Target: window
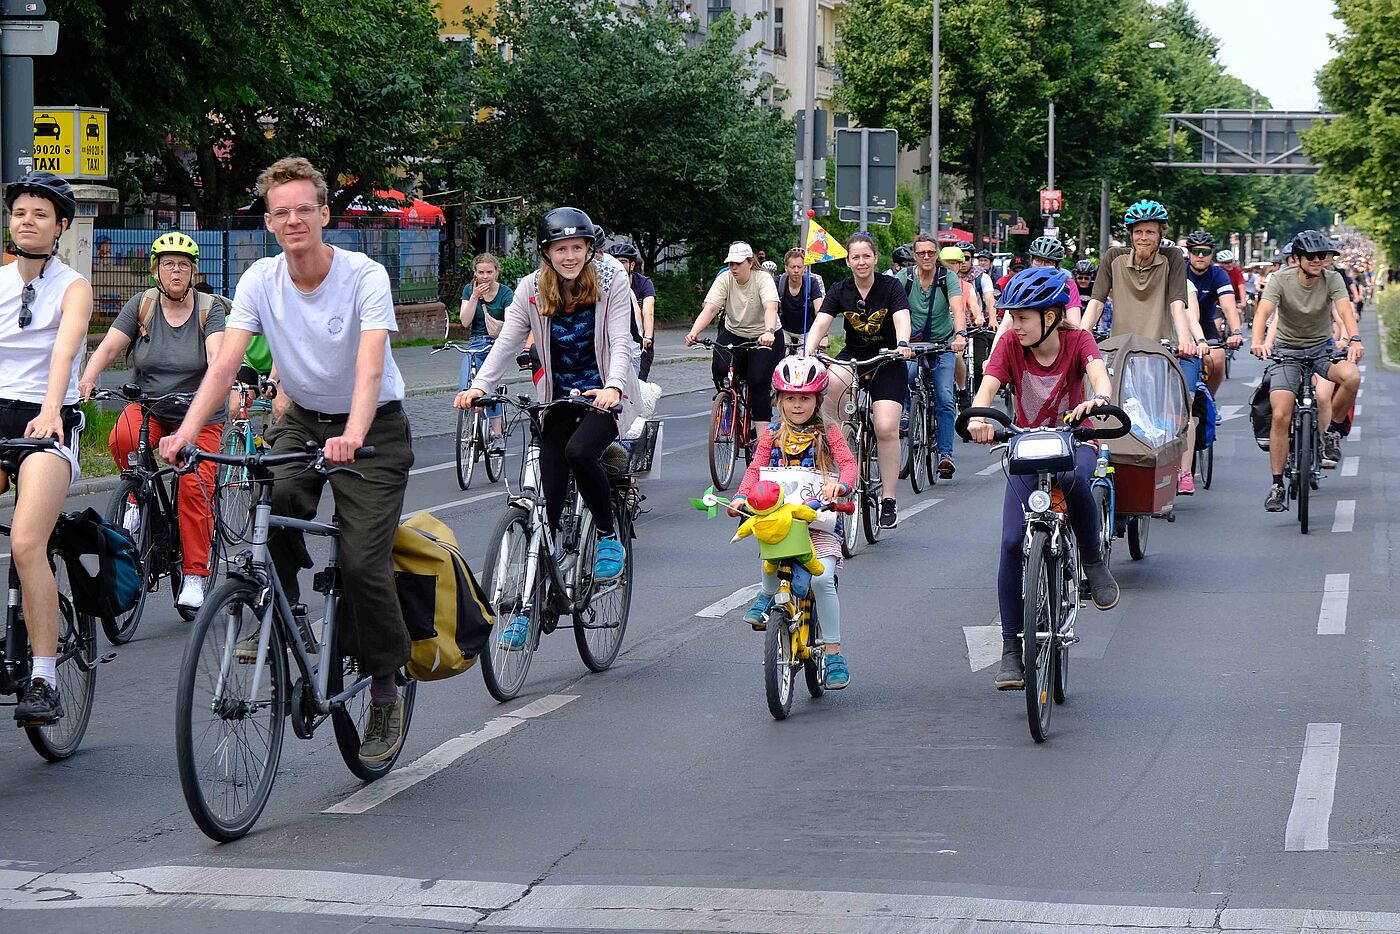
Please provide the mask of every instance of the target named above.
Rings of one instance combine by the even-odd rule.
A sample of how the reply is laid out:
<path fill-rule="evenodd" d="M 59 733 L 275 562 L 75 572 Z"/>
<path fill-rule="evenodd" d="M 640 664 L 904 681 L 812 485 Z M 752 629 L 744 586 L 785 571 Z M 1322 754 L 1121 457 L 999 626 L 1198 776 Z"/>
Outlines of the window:
<path fill-rule="evenodd" d="M 784 9 L 781 5 L 774 8 L 774 19 L 773 46 L 775 53 L 786 55 L 785 44 Z"/>
<path fill-rule="evenodd" d="M 712 23 L 731 10 L 731 4 L 730 0 L 707 0 L 708 4 L 708 9 L 707 22 Z"/>

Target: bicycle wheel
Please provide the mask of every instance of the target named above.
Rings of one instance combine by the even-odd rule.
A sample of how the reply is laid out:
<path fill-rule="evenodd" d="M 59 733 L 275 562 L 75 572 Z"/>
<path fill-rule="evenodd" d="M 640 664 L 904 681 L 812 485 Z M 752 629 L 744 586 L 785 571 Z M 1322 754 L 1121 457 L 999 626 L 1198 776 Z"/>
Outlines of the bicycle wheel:
<path fill-rule="evenodd" d="M 506 451 L 504 433 L 504 418 L 502 418 L 502 428 L 503 434 L 499 448 L 493 450 L 491 444 L 491 418 L 484 414 L 480 421 L 482 432 L 480 443 L 481 448 L 484 452 L 486 475 L 489 482 L 494 483 L 500 480 L 503 473 Z"/>
<path fill-rule="evenodd" d="M 937 464 L 938 457 L 936 440 L 937 434 L 937 420 L 935 408 L 930 402 L 933 396 L 926 394 L 924 398 L 925 424 L 924 433 L 924 470 L 928 488 L 936 486 L 938 481 Z"/>
<path fill-rule="evenodd" d="M 842 527 L 842 549 L 844 558 L 851 558 L 860 551 L 861 537 L 859 528 L 860 520 L 858 513 L 859 507 L 864 498 L 864 486 L 862 480 L 858 472 L 856 485 L 849 498 L 857 507 L 857 512 L 840 515 Z M 860 451 L 860 436 L 858 431 L 848 422 L 843 424 L 842 428 L 849 450 L 854 454 Z"/>
<path fill-rule="evenodd" d="M 1048 535 L 1043 531 L 1034 532 L 1024 568 L 1023 652 L 1024 679 L 1028 721 L 1032 738 L 1039 744 L 1046 740 L 1052 708 L 1051 694 L 1056 652 L 1059 601 L 1052 566 L 1055 560 L 1049 553 Z"/>
<path fill-rule="evenodd" d="M 1203 486 L 1207 490 L 1211 488 L 1213 480 L 1214 456 L 1214 443 L 1212 442 L 1201 451 L 1197 452 L 1200 463 L 1200 470 Z"/>
<path fill-rule="evenodd" d="M 402 752 L 403 746 L 391 757 L 381 762 L 367 763 L 360 759 L 359 754 L 370 711 L 370 688 L 365 687 L 339 709 L 332 711 L 331 719 L 338 749 L 345 764 L 354 776 L 366 782 L 376 781 L 393 769 Z M 330 660 L 331 669 L 328 673 L 327 695 L 333 697 L 362 678 L 356 659 L 343 653 L 340 647 L 342 627 L 337 625 Z M 406 739 L 411 722 L 416 696 L 417 682 L 400 672 L 399 695 L 403 703 L 402 729 Z"/>
<path fill-rule="evenodd" d="M 108 503 L 106 518 L 115 525 L 125 529 L 125 516 L 128 503 L 138 503 L 137 526 L 133 533 L 137 549 L 137 559 L 143 582 L 135 604 L 126 614 L 113 619 L 101 618 L 101 624 L 108 641 L 114 645 L 124 644 L 132 638 L 138 626 L 149 592 L 158 587 L 158 580 L 152 572 L 151 564 L 153 542 L 148 515 L 151 507 L 149 500 L 139 495 L 140 485 L 134 478 L 123 476 Z"/>
<path fill-rule="evenodd" d="M 862 493 L 860 514 L 863 535 L 868 543 L 873 544 L 877 542 L 881 534 L 879 523 L 880 500 L 883 490 L 880 479 L 878 461 L 878 448 L 871 425 L 867 423 L 862 431 L 863 451 L 859 454 L 862 477 L 861 483 Z"/>
<path fill-rule="evenodd" d="M 1128 518 L 1127 531 L 1129 554 L 1133 560 L 1141 560 L 1145 557 L 1150 526 L 1150 516 L 1144 515 L 1136 515 Z"/>
<path fill-rule="evenodd" d="M 809 642 L 810 656 L 803 661 L 803 669 L 808 690 L 813 698 L 821 697 L 825 692 L 820 630 L 815 604 L 809 602 L 807 611 L 810 619 Z"/>
<path fill-rule="evenodd" d="M 475 467 L 475 452 L 474 448 L 478 430 L 477 421 L 480 415 L 480 410 L 476 408 L 469 409 L 459 409 L 457 415 L 455 457 L 457 479 L 460 489 L 468 490 Z"/>
<path fill-rule="evenodd" d="M 733 477 L 736 458 L 736 421 L 737 416 L 734 393 L 722 390 L 715 398 L 712 408 L 712 416 L 709 429 L 709 464 L 712 481 L 717 492 L 726 490 Z"/>
<path fill-rule="evenodd" d="M 480 657 L 483 678 L 489 693 L 499 702 L 506 702 L 517 696 L 522 687 L 540 636 L 540 615 L 546 592 L 544 567 L 537 567 L 533 593 L 525 593 L 531 534 L 530 516 L 525 510 L 512 506 L 503 515 L 495 527 L 486 561 L 486 578 L 484 586 L 496 614 L 489 640 Z M 513 618 L 524 613 L 526 602 L 531 605 L 527 638 L 519 649 L 504 648 L 499 640 Z"/>
<path fill-rule="evenodd" d="M 904 469 L 901 476 L 907 476 L 913 492 L 917 494 L 923 490 L 927 484 L 929 476 L 927 457 L 928 437 L 926 433 L 927 425 L 924 400 L 920 394 L 915 393 L 911 398 L 908 420 L 907 452 L 905 452 Z"/>
<path fill-rule="evenodd" d="M 617 535 L 626 552 L 622 576 L 614 581 L 597 583 L 591 577 L 597 541 L 597 531 L 590 513 L 585 520 L 586 526 L 576 567 L 573 630 L 579 654 L 586 667 L 594 673 L 610 668 L 619 653 L 628 621 L 633 575 L 633 554 L 630 519 L 624 514 L 626 506 L 614 497 Z"/>
<path fill-rule="evenodd" d="M 1058 562 L 1061 572 L 1056 592 L 1058 597 L 1059 615 L 1057 619 L 1058 634 L 1055 641 L 1055 654 L 1053 676 L 1053 699 L 1056 704 L 1065 704 L 1068 694 L 1070 645 L 1064 638 L 1065 632 L 1064 625 L 1058 621 L 1067 619 L 1076 611 L 1084 581 L 1081 572 L 1077 547 L 1066 549 L 1065 556 Z"/>
<path fill-rule="evenodd" d="M 27 737 L 34 748 L 44 759 L 54 762 L 69 758 L 78 748 L 90 719 L 95 694 L 97 661 L 96 621 L 94 617 L 77 613 L 73 605 L 65 561 L 59 547 L 50 544 L 49 561 L 57 586 L 59 606 L 59 636 L 57 658 L 57 684 L 65 715 L 53 724 L 36 727 L 24 727 Z"/>
<path fill-rule="evenodd" d="M 216 487 L 216 533 L 232 548 L 243 542 L 249 525 L 253 503 L 253 483 L 248 469 L 241 466 L 218 465 Z M 253 452 L 251 430 L 246 420 L 236 420 L 225 427 L 221 450 L 226 455 L 243 455 Z"/>
<path fill-rule="evenodd" d="M 765 636 L 764 667 L 765 695 L 770 714 L 777 720 L 787 719 L 791 709 L 796 669 L 794 664 L 792 647 L 793 635 L 789 630 L 789 620 L 785 611 L 777 610 L 770 615 Z"/>
<path fill-rule="evenodd" d="M 258 632 L 261 624 L 254 607 L 259 588 L 246 581 L 233 579 L 211 594 L 195 619 L 181 667 L 177 689 L 176 748 L 182 791 L 189 811 L 202 832 L 220 843 L 236 839 L 249 832 L 265 807 L 274 782 L 282 748 L 286 711 L 291 694 L 281 630 L 274 624 L 257 696 L 251 696 L 257 664 L 238 662 L 233 654 L 237 642 Z"/>
<path fill-rule="evenodd" d="M 1111 554 L 1114 537 L 1115 520 L 1111 504 L 1111 492 L 1107 484 L 1096 482 L 1091 489 L 1100 517 L 1100 544 L 1101 558 L 1106 568 L 1111 566 Z"/>
<path fill-rule="evenodd" d="M 1314 413 L 1308 410 L 1301 410 L 1297 414 L 1294 424 L 1295 430 L 1293 441 L 1294 449 L 1297 453 L 1295 463 L 1298 509 L 1298 518 L 1301 534 L 1308 535 L 1310 528 L 1310 493 L 1312 489 L 1312 476 L 1316 461 L 1314 448 L 1318 442 L 1314 420 Z"/>

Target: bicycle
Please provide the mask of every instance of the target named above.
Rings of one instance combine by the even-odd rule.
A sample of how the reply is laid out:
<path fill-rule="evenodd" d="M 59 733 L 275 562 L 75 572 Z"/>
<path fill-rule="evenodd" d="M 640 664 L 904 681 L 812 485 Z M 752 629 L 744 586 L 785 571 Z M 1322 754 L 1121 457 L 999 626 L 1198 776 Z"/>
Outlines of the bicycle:
<path fill-rule="evenodd" d="M 569 613 L 579 656 L 591 673 L 611 668 L 619 653 L 627 625 L 633 581 L 633 529 L 642 498 L 636 481 L 623 465 L 605 455 L 603 463 L 612 480 L 611 500 L 617 534 L 626 554 L 622 575 L 611 581 L 594 581 L 593 568 L 598 536 L 594 518 L 571 481 L 557 532 L 550 527 L 539 475 L 540 439 L 546 412 L 560 405 L 610 413 L 576 394 L 546 403 L 532 402 L 528 396 L 481 396 L 476 405 L 505 404 L 517 408 L 528 421 L 530 435 L 522 466 L 519 490 L 507 490 L 508 506 L 494 528 L 487 556 L 485 589 L 497 613 L 488 648 L 480 654 L 483 679 L 491 696 L 501 703 L 518 696 L 541 638 L 559 628 L 559 616 Z M 501 638 L 510 622 L 521 615 L 530 621 L 526 640 L 518 647 L 503 644 Z"/>
<path fill-rule="evenodd" d="M 183 554 L 178 515 L 178 471 L 172 466 L 156 469 L 149 428 L 155 406 L 168 402 L 188 406 L 194 393 L 169 393 L 159 396 L 148 396 L 133 383 L 116 390 L 96 390 L 91 397 L 95 400 L 117 400 L 140 405 L 142 412 L 137 444 L 109 501 L 106 516 L 111 523 L 127 531 L 136 543 L 138 561 L 144 585 L 135 605 L 120 618 L 102 618 L 102 626 L 109 643 L 121 645 L 133 639 L 149 595 L 158 591 L 163 577 L 170 580 L 172 602 L 178 599 L 183 573 Z M 205 583 L 206 594 L 216 586 L 222 560 L 222 541 L 227 533 L 219 531 L 220 515 L 227 510 L 220 503 L 220 490 L 216 483 L 211 509 L 216 519 L 208 560 L 209 576 Z M 173 603 L 178 613 L 188 623 L 198 611 Z"/>
<path fill-rule="evenodd" d="M 64 708 L 64 716 L 50 724 L 24 724 L 25 735 L 38 754 L 51 763 L 66 759 L 77 750 L 91 717 L 98 665 L 114 657 L 97 658 L 96 619 L 76 612 L 56 525 L 46 548 L 58 591 L 59 638 L 57 656 L 57 685 Z M 8 595 L 4 628 L 0 633 L 0 696 L 13 696 L 17 702 L 28 686 L 32 670 L 32 653 L 22 607 L 22 590 L 19 575 L 12 557 L 8 574 Z M 0 440 L 0 467 L 10 476 L 12 488 L 18 489 L 18 462 L 25 454 L 56 449 L 57 443 L 53 438 Z M 0 534 L 11 535 L 11 526 L 0 524 Z"/>
<path fill-rule="evenodd" d="M 1202 356 L 1202 369 L 1197 386 L 1192 388 L 1192 411 L 1202 413 L 1197 426 L 1197 446 L 1193 452 L 1191 470 L 1202 479 L 1203 488 L 1209 490 L 1213 482 L 1214 462 L 1214 441 L 1215 427 L 1205 425 L 1204 420 L 1214 408 L 1214 400 L 1207 387 L 1211 373 L 1211 365 L 1209 353 Z M 1218 339 L 1209 339 L 1200 343 L 1212 349 L 1226 348 L 1227 353 L 1226 360 L 1227 377 L 1229 354 L 1234 351 L 1226 347 L 1226 342 Z M 1209 443 L 1203 444 L 1199 441 L 1208 433 L 1212 436 Z M 1202 393 L 1212 401 L 1208 403 L 1199 401 Z"/>
<path fill-rule="evenodd" d="M 1075 445 L 1098 439 L 1111 440 L 1128 434 L 1131 424 L 1126 412 L 1108 404 L 1094 410 L 1093 417 L 1113 417 L 1120 423 L 1112 429 L 1075 423 L 1046 428 L 1020 428 L 1001 409 L 972 407 L 960 416 L 955 427 L 960 436 L 970 437 L 966 423 L 977 416 L 1001 423 L 994 436 L 997 442 L 1007 442 L 1003 464 L 1011 475 L 1035 475 L 1038 483 L 1027 504 L 1024 544 L 1022 643 L 1027 714 L 1032 739 L 1039 744 L 1047 739 L 1053 705 L 1067 702 L 1069 678 L 1069 647 L 1079 641 L 1074 632 L 1083 584 L 1078 548 L 1062 491 L 1057 488 L 1056 474 L 1075 470 Z"/>
<path fill-rule="evenodd" d="M 1271 365 L 1264 379 L 1270 379 L 1278 363 L 1286 361 L 1298 364 L 1301 373 L 1299 383 L 1293 387 L 1295 399 L 1290 427 L 1289 448 L 1284 471 L 1289 500 L 1296 500 L 1301 534 L 1308 534 L 1310 530 L 1310 493 L 1319 489 L 1323 471 L 1321 460 L 1322 447 L 1318 429 L 1318 411 L 1316 403 L 1314 380 L 1318 355 L 1306 352 L 1275 351 L 1271 358 Z M 1345 359 L 1345 353 L 1332 353 L 1328 360 L 1334 364 Z"/>
<path fill-rule="evenodd" d="M 1110 453 L 1108 445 L 1101 442 L 1091 485 L 1091 491 L 1100 516 L 1100 550 L 1105 567 L 1110 567 L 1113 542 L 1117 534 L 1116 492 L 1113 482 L 1114 469 L 1110 461 Z M 1081 586 L 1081 598 L 1090 596 L 1085 587 Z M 1148 519 L 1144 518 L 1141 521 L 1144 527 Z M 1139 554 L 1135 556 L 1139 561 L 1143 555 Z"/>
<path fill-rule="evenodd" d="M 501 416 L 492 416 L 478 408 L 468 410 L 458 409 L 457 416 L 455 454 L 456 475 L 460 489 L 468 490 L 477 463 L 484 460 L 488 482 L 495 483 L 501 478 L 506 454 L 506 434 L 502 418 L 502 435 L 498 440 L 491 437 L 490 422 Z M 429 352 L 430 356 L 446 350 L 453 350 L 468 357 L 468 386 L 479 368 L 473 355 L 489 349 L 491 343 L 477 339 L 464 345 L 446 338 L 441 345 L 434 346 Z M 500 386 L 497 393 L 504 393 L 506 387 Z"/>
<path fill-rule="evenodd" d="M 883 482 L 879 472 L 878 449 L 874 428 L 872 402 L 869 395 L 867 376 L 875 370 L 860 374 L 861 366 L 903 364 L 903 358 L 895 351 L 883 350 L 871 357 L 863 360 L 840 360 L 818 352 L 817 358 L 828 366 L 838 365 L 850 368 L 854 375 L 844 409 L 846 417 L 842 424 L 847 443 L 857 462 L 859 478 L 849 500 L 857 504 L 860 515 L 859 523 L 853 520 L 843 522 L 842 547 L 844 557 L 853 557 L 858 551 L 860 533 L 868 544 L 875 544 L 880 537 L 879 514 L 883 492 Z"/>
<path fill-rule="evenodd" d="M 910 345 L 915 354 L 916 368 L 909 387 L 908 428 L 902 439 L 901 478 L 908 477 L 914 494 L 937 484 L 936 415 L 936 401 L 931 371 L 941 355 L 951 351 L 947 344 L 918 342 Z"/>
<path fill-rule="evenodd" d="M 721 491 L 727 489 L 733 478 L 738 452 L 742 450 L 746 465 L 752 456 L 756 440 L 751 425 L 750 390 L 746 381 L 737 376 L 734 364 L 735 351 L 756 349 L 762 346 L 756 341 L 722 344 L 707 338 L 696 342 L 702 346 L 724 352 L 728 359 L 728 369 L 714 398 L 708 440 L 709 466 L 714 488 Z"/>
<path fill-rule="evenodd" d="M 984 374 L 984 364 L 989 357 L 992 343 L 995 339 L 996 329 L 985 325 L 969 324 L 965 337 L 965 344 L 962 354 L 967 380 L 967 389 L 959 395 L 959 410 L 969 407 Z M 983 340 L 987 350 L 986 354 L 981 353 Z"/>
<path fill-rule="evenodd" d="M 340 531 L 338 525 L 272 515 L 273 466 L 297 464 L 328 476 L 352 468 L 326 466 L 320 448 L 310 442 L 304 451 L 224 455 L 187 447 L 181 455 L 187 470 L 206 460 L 247 469 L 257 489 L 248 548 L 232 560 L 227 580 L 206 599 L 193 624 L 176 685 L 176 752 L 183 797 L 194 821 L 209 838 L 225 843 L 243 836 L 254 826 L 269 799 L 277 772 L 288 719 L 296 737 L 308 740 L 329 717 L 341 757 L 354 776 L 369 783 L 392 770 L 403 748 L 382 762 L 366 763 L 358 757 L 370 705 L 367 691 L 371 678 L 360 674 L 357 660 L 341 651 L 339 616 L 343 591 L 339 565 Z M 325 596 L 319 639 L 303 605 L 290 605 L 268 550 L 269 531 L 280 527 L 329 539 L 329 556 L 323 569 L 314 575 L 313 589 Z M 403 732 L 409 731 L 417 685 L 401 671 L 397 676 L 403 707 Z M 373 447 L 357 450 L 356 459 L 373 457 Z M 287 655 L 295 662 L 297 680 L 292 683 Z"/>
<path fill-rule="evenodd" d="M 238 401 L 236 410 L 230 410 L 223 434 L 221 452 L 230 455 L 251 454 L 263 448 L 263 433 L 272 410 L 271 397 L 275 397 L 276 388 L 260 376 L 256 385 L 236 381 L 234 388 Z M 253 486 L 246 470 L 241 467 L 221 467 L 218 473 L 218 526 L 227 546 L 236 547 L 243 539 L 251 513 Z"/>

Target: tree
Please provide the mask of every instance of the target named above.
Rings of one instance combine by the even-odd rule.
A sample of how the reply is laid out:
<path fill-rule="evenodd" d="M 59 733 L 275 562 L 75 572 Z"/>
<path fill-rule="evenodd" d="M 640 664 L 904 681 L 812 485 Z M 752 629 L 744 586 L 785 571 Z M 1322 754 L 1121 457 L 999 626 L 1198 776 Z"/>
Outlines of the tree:
<path fill-rule="evenodd" d="M 631 235 L 650 266 L 665 249 L 683 245 L 687 253 L 711 254 L 736 238 L 771 244 L 791 240 L 790 193 L 793 137 L 791 124 L 762 99 L 771 89 L 756 69 L 756 51 L 737 47 L 742 27 L 730 15 L 711 23 L 705 39 L 691 43 L 681 25 L 663 12 L 645 6 L 623 10 L 610 0 L 502 0 L 492 17 L 472 24 L 475 33 L 494 36 L 510 50 L 504 58 L 480 42 L 462 52 L 472 103 L 483 118 L 467 127 L 455 152 L 479 157 L 502 190 L 526 198 L 526 221 L 561 203 L 581 207 L 610 233 Z"/>
<path fill-rule="evenodd" d="M 118 152 L 119 182 L 130 191 L 167 193 L 193 208 L 204 222 L 246 204 L 258 171 L 276 158 L 292 154 L 308 156 L 336 187 L 337 178 L 345 182 L 331 207 L 338 212 L 359 194 L 389 185 L 403 165 L 430 155 L 453 111 L 454 55 L 437 37 L 438 23 L 429 0 L 203 0 L 194 16 L 189 4 L 168 0 L 50 0 L 50 13 L 62 23 L 64 49 L 100 49 L 102 54 L 80 55 L 84 67 L 73 67 L 74 54 L 38 60 L 36 79 L 42 99 L 93 102 L 111 108 L 110 135 Z"/>

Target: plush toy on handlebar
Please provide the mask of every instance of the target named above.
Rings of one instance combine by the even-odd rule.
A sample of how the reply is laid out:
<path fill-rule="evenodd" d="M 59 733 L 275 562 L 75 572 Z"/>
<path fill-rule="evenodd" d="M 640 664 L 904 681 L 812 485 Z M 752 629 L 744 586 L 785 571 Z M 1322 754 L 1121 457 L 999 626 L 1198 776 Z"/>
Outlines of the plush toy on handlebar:
<path fill-rule="evenodd" d="M 815 577 L 825 573 L 824 565 L 815 556 L 809 527 L 809 523 L 817 518 L 817 512 L 810 505 L 786 503 L 781 487 L 770 481 L 761 481 L 754 486 L 747 499 L 748 508 L 753 514 L 740 525 L 734 537 L 734 541 L 751 536 L 758 540 L 765 571 L 773 574 L 779 560 L 797 560 Z"/>

